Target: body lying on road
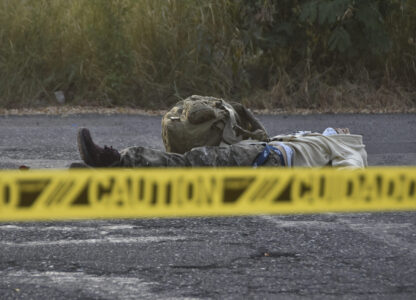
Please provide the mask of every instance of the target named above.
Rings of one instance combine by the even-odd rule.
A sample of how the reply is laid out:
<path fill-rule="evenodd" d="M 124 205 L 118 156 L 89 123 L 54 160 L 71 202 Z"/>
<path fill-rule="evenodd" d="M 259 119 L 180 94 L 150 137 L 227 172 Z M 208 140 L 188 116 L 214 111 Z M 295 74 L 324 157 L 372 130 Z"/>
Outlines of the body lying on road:
<path fill-rule="evenodd" d="M 324 166 L 345 167 L 356 167 L 361 168 L 367 166 L 367 154 L 360 135 L 351 135 L 348 129 L 339 129 L 327 128 L 323 133 L 299 132 L 289 135 L 281 135 L 270 138 L 265 128 L 249 109 L 238 103 L 228 102 L 218 98 L 195 95 L 179 102 L 168 112 L 162 117 L 162 136 L 166 152 L 142 147 L 130 147 L 119 152 L 111 147 L 101 147 L 95 144 L 88 129 L 82 127 L 78 133 L 78 146 L 82 160 L 87 166 L 96 167 L 155 167 L 246 166 L 320 167 Z M 81 165 L 73 163 L 73 168 Z"/>
<path fill-rule="evenodd" d="M 252 140 L 244 140 L 231 145 L 215 146 L 205 146 L 193 148 L 183 154 L 169 152 L 137 146 L 127 148 L 119 152 L 111 147 L 101 147 L 95 144 L 88 129 L 82 127 L 78 133 L 78 146 L 81 158 L 87 166 L 97 167 L 193 167 L 220 166 L 224 167 L 235 166 L 247 166 L 306 167 L 321 167 L 325 166 L 362 168 L 367 166 L 367 155 L 361 135 L 345 134 L 344 130 L 326 129 L 323 134 L 313 133 L 302 133 L 287 135 L 280 135 L 272 138 L 267 142 Z"/>

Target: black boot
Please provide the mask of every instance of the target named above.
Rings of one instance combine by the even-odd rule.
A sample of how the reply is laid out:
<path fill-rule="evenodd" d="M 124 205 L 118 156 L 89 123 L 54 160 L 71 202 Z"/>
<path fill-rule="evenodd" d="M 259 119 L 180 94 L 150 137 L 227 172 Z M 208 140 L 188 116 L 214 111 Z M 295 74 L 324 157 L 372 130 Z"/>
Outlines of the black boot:
<path fill-rule="evenodd" d="M 94 167 L 104 167 L 115 166 L 120 160 L 120 156 L 119 152 L 111 147 L 104 146 L 103 148 L 95 144 L 92 139 L 89 130 L 86 128 L 80 128 L 78 132 L 77 140 L 78 144 L 78 148 L 82 159 L 87 165 Z"/>

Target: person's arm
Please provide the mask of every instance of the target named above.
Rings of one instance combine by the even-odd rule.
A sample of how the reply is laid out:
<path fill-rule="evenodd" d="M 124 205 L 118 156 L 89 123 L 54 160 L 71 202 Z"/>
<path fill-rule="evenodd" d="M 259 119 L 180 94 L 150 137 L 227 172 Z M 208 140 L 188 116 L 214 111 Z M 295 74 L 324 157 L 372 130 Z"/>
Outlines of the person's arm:
<path fill-rule="evenodd" d="M 256 118 L 252 112 L 241 104 L 239 103 L 233 102 L 229 104 L 231 104 L 237 113 L 240 119 L 241 125 L 235 126 L 235 130 L 239 133 L 245 138 L 250 138 L 262 141 L 267 141 L 269 138 L 267 131 L 261 122 Z"/>

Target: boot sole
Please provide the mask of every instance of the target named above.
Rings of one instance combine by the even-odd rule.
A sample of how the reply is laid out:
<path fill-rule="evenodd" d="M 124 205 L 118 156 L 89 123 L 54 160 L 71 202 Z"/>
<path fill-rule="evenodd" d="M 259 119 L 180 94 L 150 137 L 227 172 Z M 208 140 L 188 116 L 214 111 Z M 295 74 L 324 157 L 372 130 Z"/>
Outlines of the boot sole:
<path fill-rule="evenodd" d="M 86 140 L 88 140 L 92 142 L 92 139 L 88 129 L 84 128 L 80 128 L 78 132 L 77 137 L 77 142 L 78 148 L 81 158 L 85 163 L 86 164 L 90 166 L 95 166 L 94 162 L 88 154 L 88 147 L 86 144 Z"/>

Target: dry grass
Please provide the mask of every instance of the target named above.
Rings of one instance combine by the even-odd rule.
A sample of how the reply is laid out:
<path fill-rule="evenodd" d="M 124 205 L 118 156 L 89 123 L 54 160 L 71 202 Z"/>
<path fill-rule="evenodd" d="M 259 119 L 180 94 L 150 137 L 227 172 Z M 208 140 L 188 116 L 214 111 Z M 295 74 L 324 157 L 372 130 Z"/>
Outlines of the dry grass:
<path fill-rule="evenodd" d="M 355 72 L 354 76 L 349 76 L 352 74 L 345 74 L 341 76 L 333 83 L 329 84 L 326 78 L 329 74 L 334 74 L 330 69 L 326 74 L 316 72 L 312 75 L 299 78 L 290 75 L 285 72 L 279 72 L 277 83 L 270 90 L 259 90 L 249 97 L 243 98 L 243 103 L 248 106 L 257 108 L 261 111 L 265 111 L 314 113 L 337 113 L 341 112 L 368 113 L 372 112 L 381 113 L 416 112 L 416 87 L 411 87 L 405 88 L 404 86 L 391 80 L 378 84 L 371 80 L 366 68 L 358 68 L 348 72 Z"/>
<path fill-rule="evenodd" d="M 196 91 L 203 93 L 229 93 L 232 85 L 230 59 L 234 54 L 228 46 L 233 37 L 233 28 L 229 23 L 227 6 L 233 5 L 226 1 L 211 2 L 186 0 L 181 1 L 147 0 L 134 1 L 130 0 L 48 0 L 26 1 L 0 0 L 0 87 L 0 102 L 3 107 L 27 105 L 37 106 L 52 103 L 54 91 L 62 90 L 71 104 L 91 104 L 111 106 L 123 105 L 156 107 L 170 104 L 178 99 Z"/>
<path fill-rule="evenodd" d="M 297 110 L 314 111 L 404 111 L 416 107 L 416 87 L 408 84 L 416 73 L 416 43 L 414 53 L 405 57 L 398 55 L 392 56 L 391 63 L 379 78 L 384 78 L 384 82 L 375 82 L 365 68 L 357 67 L 340 72 L 330 67 L 324 72 L 313 71 L 313 66 L 301 67 L 290 67 L 288 50 L 282 49 L 278 56 L 278 63 L 260 62 L 259 55 L 249 43 L 244 44 L 240 30 L 237 26 L 239 7 L 245 1 L 221 0 L 139 0 L 0 0 L 0 107 L 7 109 L 23 107 L 46 107 L 56 104 L 54 91 L 64 91 L 67 106 L 137 107 L 157 110 L 165 109 L 178 100 L 193 94 L 211 95 L 241 101 L 249 106 L 270 111 L 293 111 Z M 402 80 L 395 75 L 402 64 L 408 67 L 406 80 Z M 273 73 L 273 79 L 267 79 L 265 73 Z"/>

